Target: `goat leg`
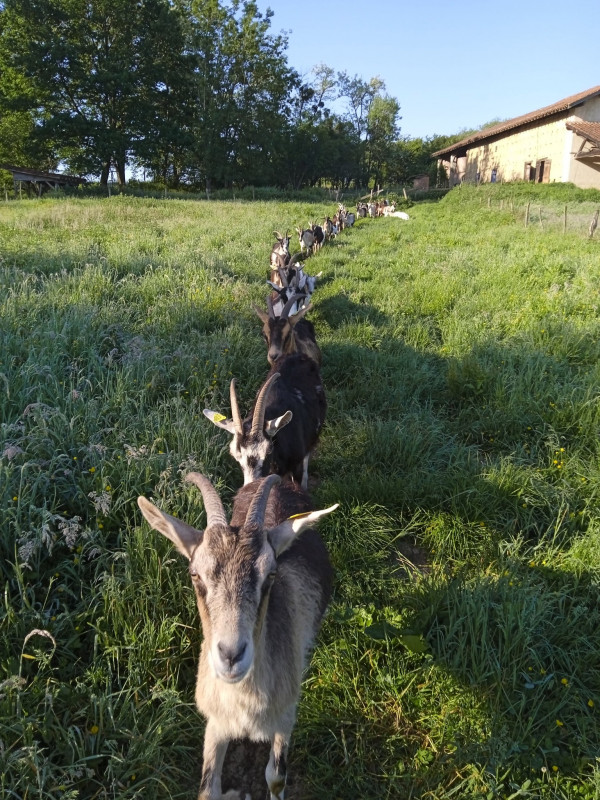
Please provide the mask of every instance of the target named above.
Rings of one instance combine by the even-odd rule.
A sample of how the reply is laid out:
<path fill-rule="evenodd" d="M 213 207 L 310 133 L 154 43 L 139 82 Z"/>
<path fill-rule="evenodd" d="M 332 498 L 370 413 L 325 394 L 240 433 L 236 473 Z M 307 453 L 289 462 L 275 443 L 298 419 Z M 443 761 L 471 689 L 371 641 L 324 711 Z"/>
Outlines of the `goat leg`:
<path fill-rule="evenodd" d="M 301 486 L 306 492 L 308 489 L 308 472 L 309 454 L 307 453 L 303 460 L 302 467 L 302 473 Z"/>
<path fill-rule="evenodd" d="M 223 765 L 229 741 L 228 739 L 223 739 L 215 723 L 208 718 L 205 731 L 202 776 L 198 800 L 221 800 L 222 796 L 221 779 Z"/>
<path fill-rule="evenodd" d="M 266 769 L 265 775 L 270 794 L 270 800 L 284 800 L 284 793 L 286 781 L 287 765 L 287 756 L 293 721 L 292 719 L 289 731 L 275 733 L 273 738 L 269 762 Z"/>

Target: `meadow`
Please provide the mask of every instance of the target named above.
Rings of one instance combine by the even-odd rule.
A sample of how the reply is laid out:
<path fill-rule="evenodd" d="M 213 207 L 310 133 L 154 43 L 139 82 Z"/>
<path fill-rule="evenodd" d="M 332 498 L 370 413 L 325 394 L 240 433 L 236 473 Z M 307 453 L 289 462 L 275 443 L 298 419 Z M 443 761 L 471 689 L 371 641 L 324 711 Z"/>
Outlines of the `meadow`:
<path fill-rule="evenodd" d="M 290 754 L 290 800 L 505 798 L 600 798 L 600 451 L 600 242 L 585 235 L 598 199 L 573 189 L 503 185 L 455 189 L 439 202 L 416 203 L 408 223 L 396 219 L 360 220 L 307 263 L 310 274 L 323 270 L 310 313 L 323 354 L 322 374 L 329 404 L 327 422 L 309 472 L 315 507 L 341 506 L 319 524 L 337 572 L 334 597 L 306 677 Z M 274 232 L 319 219 L 336 208 L 332 202 L 163 200 L 113 196 L 105 199 L 54 198 L 0 203 L 0 796 L 17 800 L 192 800 L 198 791 L 203 723 L 192 702 L 201 631 L 186 565 L 167 540 L 147 527 L 134 501 L 141 493 L 166 511 L 201 527 L 204 515 L 200 494 L 181 479 L 191 469 L 208 475 L 228 504 L 241 483 L 241 472 L 228 453 L 229 437 L 202 417 L 205 406 L 229 414 L 229 381 L 235 376 L 242 409 L 248 408 L 269 367 L 253 303 L 265 307 L 268 259 Z M 522 210 L 530 194 L 557 224 L 523 224 Z M 566 202 L 576 226 L 562 233 L 561 210 Z"/>

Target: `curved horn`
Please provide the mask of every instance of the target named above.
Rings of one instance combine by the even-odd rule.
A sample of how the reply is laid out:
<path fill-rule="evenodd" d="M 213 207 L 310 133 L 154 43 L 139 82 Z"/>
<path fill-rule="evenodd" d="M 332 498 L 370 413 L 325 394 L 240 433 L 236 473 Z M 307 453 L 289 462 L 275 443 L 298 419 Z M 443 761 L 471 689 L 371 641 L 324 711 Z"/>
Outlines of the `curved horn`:
<path fill-rule="evenodd" d="M 291 256 L 288 266 L 291 266 L 301 259 L 303 256 L 302 252 L 297 252 Z"/>
<path fill-rule="evenodd" d="M 281 313 L 281 318 L 287 318 L 295 302 L 299 300 L 304 299 L 305 295 L 303 294 L 294 294 L 287 302 L 284 307 Z"/>
<path fill-rule="evenodd" d="M 199 473 L 191 472 L 186 475 L 185 480 L 194 484 L 199 488 L 202 494 L 207 517 L 207 528 L 217 525 L 228 527 L 228 521 L 220 498 L 212 484 L 206 477 Z"/>
<path fill-rule="evenodd" d="M 281 476 L 272 474 L 264 478 L 258 490 L 254 496 L 251 503 L 246 516 L 244 527 L 263 527 L 267 503 L 272 488 L 277 484 L 281 482 Z"/>
<path fill-rule="evenodd" d="M 232 413 L 232 417 L 236 434 L 241 436 L 243 433 L 243 422 L 240 413 L 235 388 L 235 378 L 231 380 L 230 387 L 230 400 Z"/>
<path fill-rule="evenodd" d="M 268 314 L 270 319 L 275 319 L 275 315 L 272 301 L 270 296 L 267 297 L 267 302 Z"/>
<path fill-rule="evenodd" d="M 288 282 L 287 277 L 283 268 L 279 267 L 278 266 L 278 271 L 282 284 L 283 287 L 286 288 L 288 287 Z"/>
<path fill-rule="evenodd" d="M 262 433 L 264 422 L 265 409 L 267 396 L 271 387 L 280 376 L 280 373 L 275 373 L 267 379 L 260 390 L 257 398 L 253 415 L 251 431 L 251 436 L 255 437 Z"/>

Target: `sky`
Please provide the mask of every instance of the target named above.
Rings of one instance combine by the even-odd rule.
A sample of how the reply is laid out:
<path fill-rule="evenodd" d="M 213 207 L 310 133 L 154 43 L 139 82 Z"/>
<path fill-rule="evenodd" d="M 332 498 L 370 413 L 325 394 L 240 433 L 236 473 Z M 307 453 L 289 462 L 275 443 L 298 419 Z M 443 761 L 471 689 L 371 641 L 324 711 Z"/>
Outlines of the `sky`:
<path fill-rule="evenodd" d="M 260 12 L 272 9 L 271 32 L 289 34 L 288 61 L 308 82 L 313 67 L 321 63 L 367 80 L 378 75 L 385 81 L 387 93 L 399 100 L 402 137 L 423 137 L 454 134 L 466 129 L 477 129 L 491 120 L 511 118 L 533 111 L 600 84 L 600 3 L 583 0 L 571 3 L 566 0 L 508 0 L 492 2 L 488 0 L 409 0 L 336 0 L 256 0 Z"/>

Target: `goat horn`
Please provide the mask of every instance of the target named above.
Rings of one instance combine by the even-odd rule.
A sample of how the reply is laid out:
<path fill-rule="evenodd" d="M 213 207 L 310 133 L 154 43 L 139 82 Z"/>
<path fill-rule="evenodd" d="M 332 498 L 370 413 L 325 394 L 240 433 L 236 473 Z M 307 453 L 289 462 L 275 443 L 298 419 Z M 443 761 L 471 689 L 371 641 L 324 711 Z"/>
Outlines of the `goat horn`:
<path fill-rule="evenodd" d="M 251 431 L 251 437 L 257 437 L 260 433 L 261 435 L 264 424 L 265 409 L 267 396 L 271 387 L 280 376 L 280 373 L 275 373 L 267 379 L 260 390 L 256 402 L 253 417 Z"/>
<path fill-rule="evenodd" d="M 255 527 L 262 528 L 268 500 L 271 489 L 277 484 L 281 482 L 281 476 L 272 474 L 263 479 L 259 488 L 253 498 L 247 513 L 244 525 L 245 528 L 250 527 Z"/>
<path fill-rule="evenodd" d="M 281 318 L 287 318 L 295 302 L 304 298 L 305 298 L 305 294 L 294 294 L 287 302 L 284 307 L 281 313 Z"/>
<path fill-rule="evenodd" d="M 243 435 L 243 424 L 239 409 L 235 387 L 235 378 L 231 380 L 230 387 L 230 401 L 235 432 L 239 435 Z"/>
<path fill-rule="evenodd" d="M 202 494 L 207 517 L 207 528 L 219 525 L 228 527 L 228 523 L 221 499 L 211 483 L 206 477 L 199 473 L 191 472 L 186 475 L 185 480 L 194 484 L 199 488 Z"/>
<path fill-rule="evenodd" d="M 268 314 L 270 319 L 275 319 L 275 315 L 272 301 L 270 295 L 267 298 L 267 302 Z"/>
<path fill-rule="evenodd" d="M 297 252 L 291 256 L 289 263 L 288 261 L 288 266 L 290 266 L 294 264 L 298 261 L 304 256 L 301 252 Z"/>
<path fill-rule="evenodd" d="M 279 266 L 278 271 L 283 287 L 286 288 L 288 287 L 288 281 L 284 270 L 280 267 Z"/>

